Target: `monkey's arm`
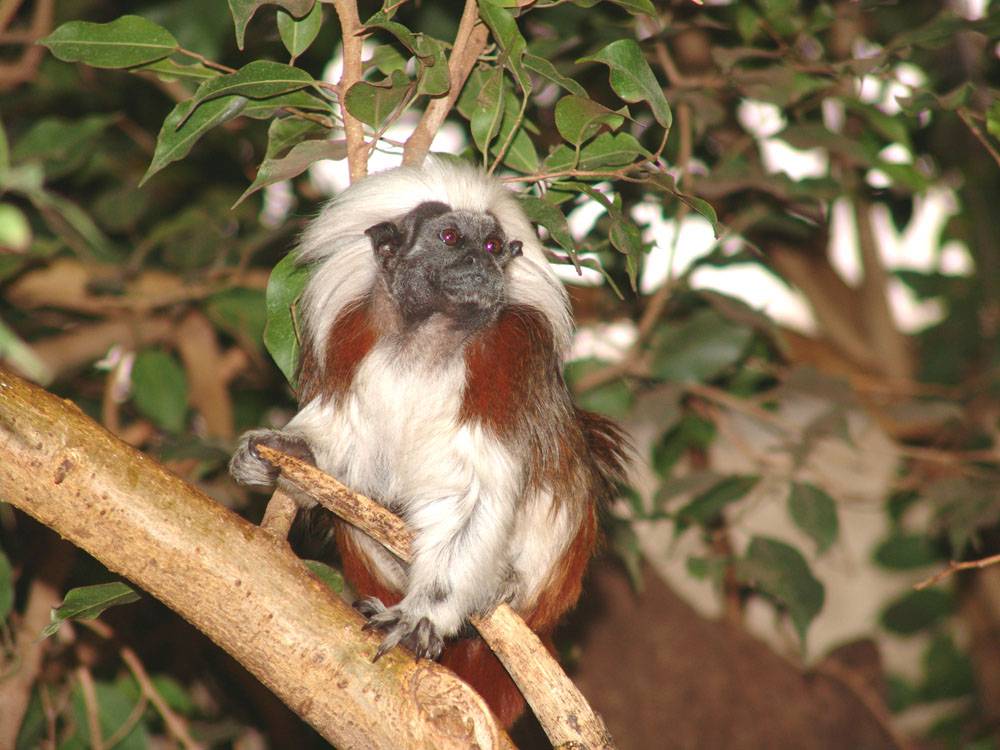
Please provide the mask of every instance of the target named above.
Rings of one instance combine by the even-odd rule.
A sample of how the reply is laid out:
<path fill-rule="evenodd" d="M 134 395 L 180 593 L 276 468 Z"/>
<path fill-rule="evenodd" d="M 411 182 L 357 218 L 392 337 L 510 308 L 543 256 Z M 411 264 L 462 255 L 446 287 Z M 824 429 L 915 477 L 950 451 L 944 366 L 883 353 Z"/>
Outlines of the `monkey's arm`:
<path fill-rule="evenodd" d="M 516 502 L 520 492 L 520 471 L 503 448 L 495 444 L 479 445 L 463 463 L 466 480 L 461 491 L 449 495 L 412 500 L 402 512 L 414 535 L 413 559 L 409 571 L 406 595 L 396 606 L 385 608 L 376 600 L 367 600 L 358 607 L 370 620 L 369 627 L 385 631 L 385 637 L 376 657 L 401 642 L 421 657 L 434 658 L 440 654 L 444 638 L 455 635 L 472 613 L 488 611 L 513 594 L 508 546 Z"/>

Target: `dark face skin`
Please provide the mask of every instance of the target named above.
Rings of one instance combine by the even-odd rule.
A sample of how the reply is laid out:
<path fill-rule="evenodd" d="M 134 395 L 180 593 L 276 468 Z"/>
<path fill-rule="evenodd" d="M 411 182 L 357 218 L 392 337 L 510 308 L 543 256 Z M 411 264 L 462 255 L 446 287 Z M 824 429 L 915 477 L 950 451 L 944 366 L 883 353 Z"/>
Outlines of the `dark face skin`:
<path fill-rule="evenodd" d="M 416 324 L 436 313 L 443 314 L 461 327 L 472 330 L 487 326 L 496 319 L 505 302 L 505 269 L 510 262 L 521 254 L 522 242 L 508 239 L 493 214 L 455 210 L 440 202 L 426 202 L 419 205 L 397 222 L 383 222 L 367 229 L 383 280 L 405 323 Z"/>

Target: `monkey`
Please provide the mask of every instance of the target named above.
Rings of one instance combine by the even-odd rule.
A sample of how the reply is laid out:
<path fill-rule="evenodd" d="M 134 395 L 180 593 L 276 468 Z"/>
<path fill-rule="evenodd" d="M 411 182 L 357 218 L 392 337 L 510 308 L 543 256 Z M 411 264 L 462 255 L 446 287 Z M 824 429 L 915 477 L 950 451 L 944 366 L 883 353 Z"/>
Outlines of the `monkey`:
<path fill-rule="evenodd" d="M 469 630 L 468 619 L 507 601 L 553 651 L 552 631 L 580 596 L 585 569 L 598 541 L 598 508 L 610 501 L 626 460 L 627 440 L 615 423 L 574 406 L 561 370 L 573 332 L 568 295 L 546 258 L 541 241 L 514 196 L 500 181 L 458 160 L 431 156 L 422 166 L 404 166 L 366 176 L 330 201 L 303 233 L 296 260 L 312 269 L 301 299 L 301 353 L 297 379 L 300 410 L 282 430 L 253 430 L 243 435 L 229 465 L 234 478 L 245 485 L 271 486 L 278 471 L 255 451 L 261 443 L 300 456 L 401 516 L 414 535 L 412 561 L 407 565 L 358 529 L 338 520 L 332 523 L 345 577 L 359 598 L 355 606 L 383 638 L 374 658 L 402 643 L 419 658 L 439 659 L 480 692 L 502 725 L 508 728 L 524 710 L 524 699 L 491 650 Z"/>

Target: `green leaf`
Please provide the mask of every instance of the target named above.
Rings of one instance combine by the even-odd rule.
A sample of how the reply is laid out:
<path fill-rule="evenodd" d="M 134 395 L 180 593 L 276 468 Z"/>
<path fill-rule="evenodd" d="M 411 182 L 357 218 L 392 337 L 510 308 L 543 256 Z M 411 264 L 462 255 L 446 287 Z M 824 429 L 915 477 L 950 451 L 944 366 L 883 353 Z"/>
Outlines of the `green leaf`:
<path fill-rule="evenodd" d="M 125 68 L 152 62 L 166 57 L 177 51 L 179 45 L 173 35 L 158 25 L 140 16 L 127 15 L 105 24 L 77 21 L 65 23 L 39 42 L 50 50 L 55 57 L 66 62 L 83 62 L 98 68 Z"/>
<path fill-rule="evenodd" d="M 522 207 L 530 220 L 534 223 L 545 227 L 552 239 L 572 257 L 577 256 L 577 250 L 575 242 L 569 230 L 567 219 L 559 208 L 537 197 L 523 193 L 519 198 Z"/>
<path fill-rule="evenodd" d="M 245 100 L 246 104 L 240 114 L 251 118 L 269 120 L 275 117 L 278 111 L 293 108 L 321 113 L 326 116 L 329 123 L 328 128 L 334 124 L 328 119 L 332 108 L 327 101 L 304 90 L 298 90 L 270 98 L 257 100 Z"/>
<path fill-rule="evenodd" d="M 655 8 L 650 0 L 610 0 L 615 4 L 634 14 L 642 14 L 655 17 L 656 13 Z"/>
<path fill-rule="evenodd" d="M 626 570 L 633 588 L 636 592 L 641 592 L 644 587 L 642 563 L 642 554 L 639 544 L 639 540 L 631 523 L 618 519 L 614 519 L 609 528 L 610 545 L 611 549 L 620 559 Z"/>
<path fill-rule="evenodd" d="M 636 292 L 638 275 L 644 251 L 644 246 L 638 226 L 631 219 L 613 216 L 609 237 L 612 246 L 626 257 L 626 269 L 632 290 Z"/>
<path fill-rule="evenodd" d="M 45 627 L 41 633 L 42 637 L 48 637 L 55 633 L 63 622 L 70 620 L 93 620 L 109 607 L 131 603 L 139 600 L 139 595 L 127 584 L 120 582 L 109 583 L 75 588 L 67 592 L 63 602 L 59 607 L 52 610 L 50 624 Z"/>
<path fill-rule="evenodd" d="M 0 176 L 4 175 L 10 167 L 10 157 L 8 139 L 6 133 L 1 121 L 0 123 Z"/>
<path fill-rule="evenodd" d="M 96 225 L 90 215 L 75 203 L 57 194 L 39 190 L 27 196 L 37 208 L 57 213 L 63 221 L 53 227 L 57 234 L 64 239 L 71 248 L 77 248 L 73 238 L 83 239 L 93 259 L 104 262 L 121 262 L 121 255 L 110 240 Z"/>
<path fill-rule="evenodd" d="M 272 120 L 268 129 L 268 143 L 265 155 L 265 159 L 273 159 L 283 157 L 296 144 L 303 141 L 328 136 L 331 131 L 310 120 L 294 117 L 283 117 Z"/>
<path fill-rule="evenodd" d="M 655 340 L 653 360 L 651 364 L 652 373 L 658 378 L 669 381 L 700 382 L 711 380 L 741 360 L 753 337 L 753 330 L 745 326 L 735 325 L 711 308 L 702 308 L 682 324 L 665 327 Z"/>
<path fill-rule="evenodd" d="M 627 111 L 615 112 L 586 97 L 568 95 L 559 100 L 555 108 L 555 120 L 557 128 L 564 139 L 577 146 L 593 137 L 604 126 L 616 131 L 624 122 L 624 115 Z"/>
<path fill-rule="evenodd" d="M 630 39 L 622 39 L 611 43 L 594 55 L 582 58 L 577 62 L 597 62 L 607 65 L 610 70 L 610 83 L 617 95 L 625 101 L 632 103 L 646 101 L 650 106 L 655 119 L 665 129 L 669 130 L 672 123 L 672 113 L 660 85 L 644 57 L 641 49 L 635 41 Z"/>
<path fill-rule="evenodd" d="M 631 134 L 623 132 L 617 133 L 603 132 L 577 152 L 566 145 L 561 145 L 554 149 L 545 160 L 546 171 L 553 172 L 574 169 L 594 171 L 604 168 L 615 168 L 630 164 L 641 156 L 648 159 L 653 157 Z"/>
<path fill-rule="evenodd" d="M 274 267 L 269 279 L 266 292 L 267 322 L 263 337 L 266 348 L 290 384 L 294 386 L 299 353 L 299 341 L 295 324 L 294 307 L 306 284 L 309 274 L 308 268 L 296 264 L 294 254 L 289 254 Z"/>
<path fill-rule="evenodd" d="M 202 103 L 219 97 L 238 96 L 253 99 L 268 99 L 293 91 L 316 85 L 316 81 L 306 71 L 293 66 L 266 60 L 254 60 L 233 73 L 208 80 L 199 87 L 190 101 L 197 107 Z"/>
<path fill-rule="evenodd" d="M 341 572 L 322 562 L 314 560 L 304 560 L 305 564 L 316 577 L 335 592 L 339 594 L 343 592 L 345 587 L 344 579 Z"/>
<path fill-rule="evenodd" d="M 349 112 L 363 122 L 374 127 L 380 127 L 409 93 L 412 81 L 401 71 L 394 71 L 390 77 L 378 83 L 362 81 L 354 84 L 347 92 L 345 103 Z"/>
<path fill-rule="evenodd" d="M 213 323 L 240 341 L 253 346 L 260 346 L 266 321 L 265 293 L 261 290 L 235 287 L 215 294 L 208 298 L 205 308 L 205 312 Z"/>
<path fill-rule="evenodd" d="M 151 676 L 150 680 L 156 690 L 171 709 L 184 716 L 193 716 L 197 710 L 197 704 L 184 686 L 171 676 L 163 674 Z"/>
<path fill-rule="evenodd" d="M 992 136 L 1000 141 L 1000 98 L 995 98 L 986 113 L 987 129 Z"/>
<path fill-rule="evenodd" d="M 155 152 L 148 168 L 139 184 L 141 186 L 165 166 L 186 156 L 197 141 L 210 129 L 239 115 L 244 109 L 248 100 L 242 97 L 226 97 L 213 100 L 195 108 L 193 100 L 189 99 L 177 104 L 165 119 L 158 135 Z"/>
<path fill-rule="evenodd" d="M 610 382 L 577 394 L 576 401 L 582 408 L 612 417 L 621 418 L 627 416 L 634 402 L 634 394 L 624 379 L 618 378 Z M 567 382 L 572 386 L 588 374 L 607 367 L 608 363 L 593 359 L 582 359 L 573 361 L 567 364 L 564 372 Z"/>
<path fill-rule="evenodd" d="M 38 355 L 35 350 L 21 339 L 16 332 L 0 320 L 0 362 L 5 362 L 35 382 L 44 385 L 50 384 L 54 376 L 51 366 L 45 363 Z"/>
<path fill-rule="evenodd" d="M 200 63 L 185 64 L 179 63 L 170 58 L 167 58 L 137 67 L 132 71 L 144 71 L 154 73 L 160 80 L 167 81 L 182 80 L 203 81 L 207 79 L 220 77 L 221 73 Z"/>
<path fill-rule="evenodd" d="M 943 559 L 942 555 L 938 552 L 928 536 L 921 534 L 913 534 L 897 531 L 879 545 L 874 552 L 874 560 L 883 567 L 892 570 L 909 570 L 926 567 L 938 563 Z"/>
<path fill-rule="evenodd" d="M 920 700 L 926 702 L 960 698 L 973 695 L 975 691 L 974 671 L 969 655 L 959 650 L 950 635 L 942 633 L 933 639 L 923 657 L 925 678 L 918 690 Z"/>
<path fill-rule="evenodd" d="M 817 554 L 823 554 L 836 540 L 839 533 L 839 521 L 834 501 L 826 492 L 812 484 L 792 482 L 788 499 L 788 511 L 795 524 L 813 539 L 817 546 Z"/>
<path fill-rule="evenodd" d="M 504 84 L 502 72 L 498 69 L 484 81 L 476 93 L 474 105 L 469 115 L 471 132 L 476 145 L 482 154 L 488 153 L 490 145 L 499 131 L 505 112 L 505 100 L 507 96 L 507 90 Z"/>
<path fill-rule="evenodd" d="M 22 253 L 26 251 L 31 243 L 32 235 L 30 223 L 21 209 L 10 203 L 0 203 L 0 252 L 9 252 Z"/>
<path fill-rule="evenodd" d="M 300 18 L 294 16 L 286 10 L 278 9 L 276 21 L 281 40 L 293 60 L 305 52 L 315 39 L 322 27 L 322 3 L 316 2 L 310 11 Z"/>
<path fill-rule="evenodd" d="M 824 585 L 814 577 L 805 559 L 797 549 L 781 541 L 766 537 L 754 536 L 745 555 L 736 562 L 735 571 L 740 580 L 752 586 L 761 593 L 773 599 L 787 610 L 800 639 L 804 643 L 809 625 L 822 609 L 825 597 Z"/>
<path fill-rule="evenodd" d="M 244 43 L 246 27 L 258 9 L 264 5 L 275 5 L 287 11 L 295 18 L 300 18 L 306 15 L 313 6 L 315 0 L 228 0 L 231 14 L 233 18 L 237 45 L 240 50 L 244 50 Z"/>
<path fill-rule="evenodd" d="M 524 66 L 546 79 L 556 84 L 572 94 L 582 97 L 586 97 L 586 90 L 577 82 L 571 78 L 562 75 L 550 61 L 542 57 L 525 52 L 523 58 Z"/>
<path fill-rule="evenodd" d="M 497 61 L 509 69 L 523 93 L 527 95 L 532 89 L 531 81 L 522 60 L 527 48 L 527 43 L 518 28 L 513 15 L 494 0 L 478 0 L 480 16 L 490 29 L 492 36 L 503 53 Z"/>
<path fill-rule="evenodd" d="M 188 403 L 188 389 L 186 376 L 183 369 L 171 355 L 161 350 L 144 350 L 137 355 L 132 370 L 133 399 L 136 406 L 142 413 L 163 429 L 172 432 L 181 432 L 185 426 Z"/>
<path fill-rule="evenodd" d="M 433 53 L 430 59 L 418 58 L 419 67 L 417 93 L 422 95 L 433 96 L 442 96 L 450 90 L 450 75 L 446 53 L 446 46 L 443 42 L 424 35 L 422 38 L 423 46 Z"/>
<path fill-rule="evenodd" d="M 693 524 L 707 525 L 716 521 L 726 506 L 745 497 L 760 480 L 757 476 L 737 476 L 725 477 L 706 491 L 701 493 L 677 511 L 675 515 L 678 534 Z"/>
<path fill-rule="evenodd" d="M 117 731 L 131 722 L 129 731 L 114 744 L 114 750 L 147 750 L 151 745 L 151 739 L 144 721 L 133 721 L 133 713 L 141 699 L 137 688 L 132 687 L 134 682 L 130 681 L 111 684 L 101 681 L 95 682 L 95 703 L 99 710 L 98 717 L 102 738 L 118 737 Z M 79 682 L 75 682 L 72 694 L 73 725 L 77 731 L 59 745 L 60 750 L 84 750 L 91 747 L 88 726 L 88 711 Z"/>
<path fill-rule="evenodd" d="M 42 164 L 47 179 L 52 180 L 76 170 L 92 156 L 97 147 L 95 143 L 101 134 L 115 119 L 107 115 L 91 115 L 77 120 L 71 120 L 55 117 L 39 120 L 19 139 L 11 153 L 12 163 L 19 164 L 34 161 Z"/>
<path fill-rule="evenodd" d="M 908 592 L 887 607 L 881 617 L 881 625 L 891 632 L 901 635 L 912 635 L 930 627 L 949 615 L 954 611 L 954 599 L 950 593 L 942 589 L 931 588 L 922 590 Z"/>
<path fill-rule="evenodd" d="M 396 48 L 389 44 L 384 44 L 376 47 L 372 55 L 366 63 L 366 65 L 376 69 L 385 76 L 389 76 L 395 71 L 405 71 L 407 60 L 398 52 Z"/>
<path fill-rule="evenodd" d="M 649 184 L 658 189 L 673 195 L 710 222 L 716 239 L 720 238 L 722 233 L 722 227 L 719 222 L 715 210 L 707 201 L 687 194 L 679 190 L 672 175 L 665 172 L 656 172 L 650 176 Z"/>
<path fill-rule="evenodd" d="M 424 62 L 432 63 L 434 55 L 434 49 L 426 45 L 421 35 L 415 34 L 402 24 L 391 20 L 391 16 L 380 10 L 371 16 L 364 24 L 365 29 L 380 28 L 395 36 L 399 42 Z"/>
<path fill-rule="evenodd" d="M 234 207 L 254 192 L 268 185 L 297 176 L 307 169 L 314 163 L 325 159 L 340 160 L 346 158 L 346 141 L 312 140 L 298 143 L 282 158 L 265 160 L 261 165 L 253 182 L 235 203 Z"/>
<path fill-rule="evenodd" d="M 7 557 L 1 549 L 0 552 L 0 623 L 4 622 L 13 609 L 14 597 L 14 584 L 12 567 Z"/>

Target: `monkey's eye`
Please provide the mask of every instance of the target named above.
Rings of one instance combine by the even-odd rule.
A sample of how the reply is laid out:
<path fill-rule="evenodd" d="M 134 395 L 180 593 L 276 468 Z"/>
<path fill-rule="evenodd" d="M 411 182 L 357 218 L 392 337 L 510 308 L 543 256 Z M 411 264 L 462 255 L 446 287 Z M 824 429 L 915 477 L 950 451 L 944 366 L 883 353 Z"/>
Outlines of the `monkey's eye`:
<path fill-rule="evenodd" d="M 483 246 L 486 251 L 491 254 L 499 254 L 503 248 L 502 242 L 497 237 L 488 237 L 485 241 Z"/>
<path fill-rule="evenodd" d="M 460 233 L 453 227 L 447 227 L 440 232 L 440 238 L 447 246 L 454 246 L 458 244 L 461 238 Z"/>

